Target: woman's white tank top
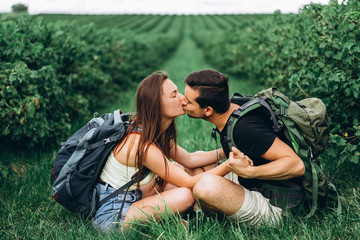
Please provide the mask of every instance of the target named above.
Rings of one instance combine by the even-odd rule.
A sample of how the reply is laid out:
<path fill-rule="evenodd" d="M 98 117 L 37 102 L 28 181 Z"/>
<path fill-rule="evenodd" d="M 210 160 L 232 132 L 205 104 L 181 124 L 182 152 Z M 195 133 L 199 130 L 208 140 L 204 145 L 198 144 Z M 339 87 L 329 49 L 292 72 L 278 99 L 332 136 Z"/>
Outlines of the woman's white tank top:
<path fill-rule="evenodd" d="M 113 150 L 107 160 L 100 177 L 102 181 L 109 184 L 114 188 L 118 189 L 131 180 L 131 178 L 137 171 L 136 167 L 127 166 L 117 161 L 113 154 Z M 155 175 L 152 171 L 140 182 L 140 187 L 149 183 L 154 179 Z M 137 184 L 135 184 L 128 189 L 130 190 L 135 190 L 137 186 Z"/>

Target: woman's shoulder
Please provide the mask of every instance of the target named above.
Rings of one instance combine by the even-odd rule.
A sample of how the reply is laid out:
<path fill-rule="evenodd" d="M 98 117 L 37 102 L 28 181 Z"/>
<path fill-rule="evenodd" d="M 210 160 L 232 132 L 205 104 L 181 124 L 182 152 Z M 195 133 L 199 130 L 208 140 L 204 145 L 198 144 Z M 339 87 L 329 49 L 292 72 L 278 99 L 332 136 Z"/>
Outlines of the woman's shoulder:
<path fill-rule="evenodd" d="M 135 166 L 135 158 L 137 149 L 139 144 L 140 138 L 139 134 L 133 133 L 129 133 L 129 134 L 121 140 L 113 150 L 113 154 L 117 161 L 118 161 L 123 164 L 131 166 Z"/>
<path fill-rule="evenodd" d="M 130 158 L 133 152 L 135 154 L 139 146 L 141 135 L 136 133 L 129 133 L 117 146 L 114 151 L 116 153 L 121 153 L 119 152 L 126 153 L 126 155 L 130 149 Z M 147 153 L 155 154 L 159 153 L 162 154 L 162 152 L 156 145 L 152 143 L 153 144 L 149 144 L 147 148 L 145 145 L 145 149 L 149 152 Z"/>
<path fill-rule="evenodd" d="M 162 152 L 159 147 L 154 144 L 150 144 L 149 147 L 149 151 L 153 152 L 157 152 L 162 153 Z"/>
<path fill-rule="evenodd" d="M 132 146 L 136 145 L 137 146 L 140 140 L 140 135 L 136 133 L 129 133 L 124 137 L 123 137 L 119 143 L 117 145 L 115 149 L 120 149 L 127 148 L 131 145 Z"/>

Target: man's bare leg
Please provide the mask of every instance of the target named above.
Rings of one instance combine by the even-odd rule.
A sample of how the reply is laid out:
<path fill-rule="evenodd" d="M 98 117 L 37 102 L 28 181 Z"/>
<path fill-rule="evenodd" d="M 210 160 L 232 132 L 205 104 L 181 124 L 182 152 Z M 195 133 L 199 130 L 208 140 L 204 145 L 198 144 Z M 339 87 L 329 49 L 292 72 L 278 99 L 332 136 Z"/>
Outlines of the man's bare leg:
<path fill-rule="evenodd" d="M 195 201 L 198 200 L 202 209 L 205 213 L 209 213 L 216 214 L 220 216 L 226 215 L 230 216 L 238 212 L 243 204 L 244 198 L 244 191 L 243 187 L 232 182 L 222 177 L 209 174 L 207 174 L 202 177 L 199 180 L 195 185 L 193 189 L 193 193 L 195 197 Z"/>

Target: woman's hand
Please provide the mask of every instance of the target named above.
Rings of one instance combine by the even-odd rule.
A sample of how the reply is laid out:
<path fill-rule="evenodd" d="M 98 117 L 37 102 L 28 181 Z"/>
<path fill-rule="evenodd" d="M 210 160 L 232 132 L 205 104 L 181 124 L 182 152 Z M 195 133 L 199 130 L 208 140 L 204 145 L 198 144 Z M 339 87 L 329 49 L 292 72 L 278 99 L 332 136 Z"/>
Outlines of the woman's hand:
<path fill-rule="evenodd" d="M 228 161 L 228 166 L 231 172 L 232 172 L 243 178 L 249 178 L 250 176 L 250 170 L 252 169 L 253 165 L 253 161 L 247 156 L 235 147 L 232 147 L 232 152 L 230 152 Z"/>

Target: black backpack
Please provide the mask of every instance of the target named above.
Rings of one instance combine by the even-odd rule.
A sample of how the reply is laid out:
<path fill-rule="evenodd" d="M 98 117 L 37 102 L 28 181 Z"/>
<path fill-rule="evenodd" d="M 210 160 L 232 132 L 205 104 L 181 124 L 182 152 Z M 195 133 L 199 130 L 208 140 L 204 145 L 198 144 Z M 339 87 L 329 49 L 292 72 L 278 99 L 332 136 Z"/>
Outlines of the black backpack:
<path fill-rule="evenodd" d="M 122 138 L 126 132 L 129 125 L 129 119 L 130 113 L 123 114 L 119 109 L 113 113 L 107 113 L 100 117 L 96 117 L 97 114 L 84 126 L 68 139 L 61 147 L 56 157 L 53 165 L 51 174 L 52 194 L 55 200 L 72 212 L 79 212 L 85 217 L 91 218 L 99 207 L 108 200 L 122 192 L 127 191 L 138 179 L 142 180 L 151 171 L 144 167 L 133 176 L 129 182 L 107 197 L 98 203 L 99 192 L 95 185 L 99 182 L 100 175 L 108 157 L 111 151 Z"/>

